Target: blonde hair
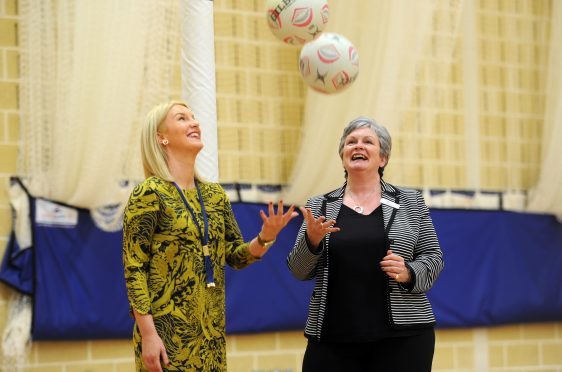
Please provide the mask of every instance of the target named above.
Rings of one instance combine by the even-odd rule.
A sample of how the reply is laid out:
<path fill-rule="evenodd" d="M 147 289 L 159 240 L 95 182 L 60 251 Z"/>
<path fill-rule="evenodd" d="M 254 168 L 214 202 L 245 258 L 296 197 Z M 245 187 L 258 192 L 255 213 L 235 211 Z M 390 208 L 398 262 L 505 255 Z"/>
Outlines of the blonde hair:
<path fill-rule="evenodd" d="M 164 122 L 169 111 L 176 105 L 182 105 L 189 109 L 189 107 L 185 102 L 179 101 L 172 101 L 159 104 L 152 108 L 147 115 L 145 122 L 141 130 L 141 153 L 145 178 L 155 176 L 167 181 L 172 182 L 174 179 L 169 170 L 167 162 L 167 155 L 159 141 L 157 134 Z"/>

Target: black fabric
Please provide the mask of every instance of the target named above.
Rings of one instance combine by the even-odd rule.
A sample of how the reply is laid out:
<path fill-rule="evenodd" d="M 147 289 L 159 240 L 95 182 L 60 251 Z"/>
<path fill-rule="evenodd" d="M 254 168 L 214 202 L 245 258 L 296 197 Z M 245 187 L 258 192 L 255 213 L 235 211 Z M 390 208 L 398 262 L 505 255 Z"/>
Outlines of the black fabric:
<path fill-rule="evenodd" d="M 322 340 L 341 341 L 373 341 L 388 334 L 390 329 L 386 307 L 386 278 L 379 265 L 386 252 L 382 210 L 380 206 L 369 215 L 359 214 L 343 204 L 338 217 L 336 225 L 340 228 L 339 232 L 332 234 L 328 255 L 330 262 L 329 281 L 326 316 L 323 325 Z"/>
<path fill-rule="evenodd" d="M 387 252 L 382 209 L 381 205 L 369 215 L 360 214 L 343 204 L 335 224 L 342 230 L 332 235 L 329 251 L 330 266 L 326 316 L 323 323 L 322 340 L 338 342 L 362 342 L 375 341 L 387 337 L 396 337 L 418 334 L 419 330 L 398 330 L 391 327 L 389 318 L 387 297 L 388 283 L 387 276 L 380 267 L 380 262 Z"/>
<path fill-rule="evenodd" d="M 357 343 L 320 342 L 312 340 L 308 341 L 303 361 L 302 372 L 340 372 L 345 371 L 378 372 L 431 372 L 435 343 L 435 336 L 433 328 L 428 328 L 415 335 L 406 337 L 393 337 L 373 342 Z"/>

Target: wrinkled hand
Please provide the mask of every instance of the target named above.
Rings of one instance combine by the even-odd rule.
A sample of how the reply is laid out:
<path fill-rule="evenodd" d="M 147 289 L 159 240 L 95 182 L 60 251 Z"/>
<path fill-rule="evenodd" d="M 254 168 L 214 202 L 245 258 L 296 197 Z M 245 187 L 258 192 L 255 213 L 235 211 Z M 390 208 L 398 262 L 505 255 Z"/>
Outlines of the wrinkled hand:
<path fill-rule="evenodd" d="M 263 225 L 260 234 L 261 238 L 267 241 L 275 239 L 279 233 L 294 217 L 298 216 L 298 212 L 294 211 L 295 207 L 293 204 L 286 213 L 283 213 L 283 201 L 279 200 L 277 207 L 277 211 L 274 210 L 273 202 L 269 202 L 268 209 L 268 215 L 262 210 L 260 210 L 260 215 L 263 221 Z"/>
<path fill-rule="evenodd" d="M 388 250 L 386 256 L 382 260 L 380 264 L 383 271 L 391 278 L 398 282 L 403 283 L 407 283 L 411 280 L 409 271 L 405 265 L 403 257 L 400 256 L 393 253 L 392 250 Z"/>
<path fill-rule="evenodd" d="M 163 343 L 161 339 L 158 335 L 155 335 L 147 337 L 143 337 L 142 342 L 142 356 L 145 366 L 149 372 L 162 372 L 161 359 L 165 366 L 169 363 L 166 351 Z"/>
<path fill-rule="evenodd" d="M 330 220 L 326 221 L 326 217 L 322 216 L 315 218 L 310 208 L 300 207 L 301 213 L 302 213 L 307 226 L 307 236 L 309 241 L 314 247 L 318 247 L 321 241 L 327 233 L 340 231 L 340 227 L 334 227 L 336 220 Z"/>

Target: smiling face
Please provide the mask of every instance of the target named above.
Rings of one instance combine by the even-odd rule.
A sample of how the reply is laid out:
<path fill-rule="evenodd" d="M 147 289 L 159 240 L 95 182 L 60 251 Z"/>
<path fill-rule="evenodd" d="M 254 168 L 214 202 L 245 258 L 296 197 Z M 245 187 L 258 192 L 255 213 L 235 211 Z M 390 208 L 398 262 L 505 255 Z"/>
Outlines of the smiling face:
<path fill-rule="evenodd" d="M 187 107 L 178 104 L 173 106 L 169 111 L 158 132 L 159 141 L 164 144 L 164 148 L 169 152 L 180 153 L 186 152 L 197 153 L 203 148 L 203 143 L 201 139 L 201 133 L 199 121 L 195 119 L 193 112 Z"/>
<path fill-rule="evenodd" d="M 368 127 L 363 127 L 355 130 L 348 135 L 345 139 L 342 154 L 342 165 L 349 175 L 359 172 L 371 172 L 375 175 L 378 174 L 378 169 L 386 164 L 387 159 L 381 155 L 379 139 L 375 132 Z"/>

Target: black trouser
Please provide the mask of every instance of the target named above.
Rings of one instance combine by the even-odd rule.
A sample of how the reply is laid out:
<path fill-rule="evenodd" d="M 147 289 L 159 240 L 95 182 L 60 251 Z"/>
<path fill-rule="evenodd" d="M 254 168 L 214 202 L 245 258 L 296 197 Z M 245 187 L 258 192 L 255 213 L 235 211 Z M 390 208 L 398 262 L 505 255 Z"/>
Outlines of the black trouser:
<path fill-rule="evenodd" d="M 317 342 L 309 339 L 303 361 L 303 372 L 364 372 L 386 371 L 397 372 L 431 372 L 435 343 L 435 336 L 433 328 L 429 328 L 413 336 L 389 338 L 374 342 L 355 343 L 337 342 Z"/>

